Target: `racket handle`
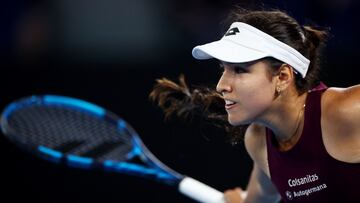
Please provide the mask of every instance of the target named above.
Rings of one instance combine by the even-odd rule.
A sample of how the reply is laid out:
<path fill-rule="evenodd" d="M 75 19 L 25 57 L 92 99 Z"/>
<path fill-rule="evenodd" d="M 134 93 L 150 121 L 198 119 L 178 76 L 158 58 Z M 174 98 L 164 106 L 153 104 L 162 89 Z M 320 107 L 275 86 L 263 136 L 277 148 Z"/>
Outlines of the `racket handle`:
<path fill-rule="evenodd" d="M 224 197 L 223 193 L 213 188 L 198 181 L 194 179 L 189 177 L 186 177 L 180 182 L 179 187 L 179 191 L 183 194 L 193 199 L 203 203 L 225 203 Z"/>

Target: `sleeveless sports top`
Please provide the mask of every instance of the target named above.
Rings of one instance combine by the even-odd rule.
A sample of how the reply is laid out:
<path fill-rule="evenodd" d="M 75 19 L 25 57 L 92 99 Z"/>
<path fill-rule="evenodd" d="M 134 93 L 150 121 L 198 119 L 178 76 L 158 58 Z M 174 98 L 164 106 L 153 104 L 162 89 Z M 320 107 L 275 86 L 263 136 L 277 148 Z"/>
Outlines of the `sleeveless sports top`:
<path fill-rule="evenodd" d="M 302 134 L 296 145 L 289 150 L 284 152 L 280 151 L 275 147 L 277 142 L 273 133 L 268 128 L 266 133 L 268 160 L 271 179 L 285 203 L 328 203 L 332 202 L 353 203 L 360 203 L 360 164 L 356 164 L 346 163 L 335 159 L 328 154 L 323 143 L 321 127 L 321 96 L 326 88 L 324 85 L 310 91 L 307 97 L 304 117 L 304 126 Z"/>

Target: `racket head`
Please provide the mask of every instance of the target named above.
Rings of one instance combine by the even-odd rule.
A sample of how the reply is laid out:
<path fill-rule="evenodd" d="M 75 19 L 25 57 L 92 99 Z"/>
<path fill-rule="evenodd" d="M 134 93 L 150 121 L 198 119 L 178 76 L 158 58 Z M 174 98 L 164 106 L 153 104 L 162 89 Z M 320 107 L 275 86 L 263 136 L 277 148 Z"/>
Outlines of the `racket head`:
<path fill-rule="evenodd" d="M 1 129 L 6 137 L 21 148 L 33 153 L 47 160 L 57 163 L 63 163 L 73 167 L 89 169 L 99 168 L 109 171 L 113 171 L 147 177 L 171 184 L 176 184 L 184 177 L 163 164 L 147 149 L 134 129 L 123 119 L 111 112 L 99 106 L 80 99 L 56 95 L 41 95 L 35 96 L 25 97 L 10 104 L 5 108 L 1 116 Z M 138 157 L 144 164 L 134 163 L 130 161 Z"/>

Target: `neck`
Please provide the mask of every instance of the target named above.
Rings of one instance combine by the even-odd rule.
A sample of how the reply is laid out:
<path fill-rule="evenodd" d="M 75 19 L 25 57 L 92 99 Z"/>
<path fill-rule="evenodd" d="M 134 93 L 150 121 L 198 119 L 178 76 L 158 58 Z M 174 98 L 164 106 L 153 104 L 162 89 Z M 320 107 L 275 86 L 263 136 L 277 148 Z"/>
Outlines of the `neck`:
<path fill-rule="evenodd" d="M 304 117 L 305 105 L 307 93 L 300 95 L 294 95 L 286 97 L 282 95 L 275 99 L 278 100 L 264 118 L 261 122 L 264 125 L 268 128 L 272 130 L 275 135 L 277 141 L 280 149 L 285 151 L 291 148 L 296 144 L 300 137 L 302 133 L 304 122 Z"/>

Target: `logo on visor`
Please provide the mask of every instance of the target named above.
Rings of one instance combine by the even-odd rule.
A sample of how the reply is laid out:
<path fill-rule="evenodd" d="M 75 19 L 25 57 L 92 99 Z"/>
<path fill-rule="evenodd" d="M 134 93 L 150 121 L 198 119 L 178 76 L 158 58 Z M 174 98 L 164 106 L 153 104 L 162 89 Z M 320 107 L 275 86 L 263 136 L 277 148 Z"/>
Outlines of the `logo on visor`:
<path fill-rule="evenodd" d="M 236 27 L 229 29 L 224 36 L 236 35 L 236 33 L 240 33 L 239 29 Z"/>

